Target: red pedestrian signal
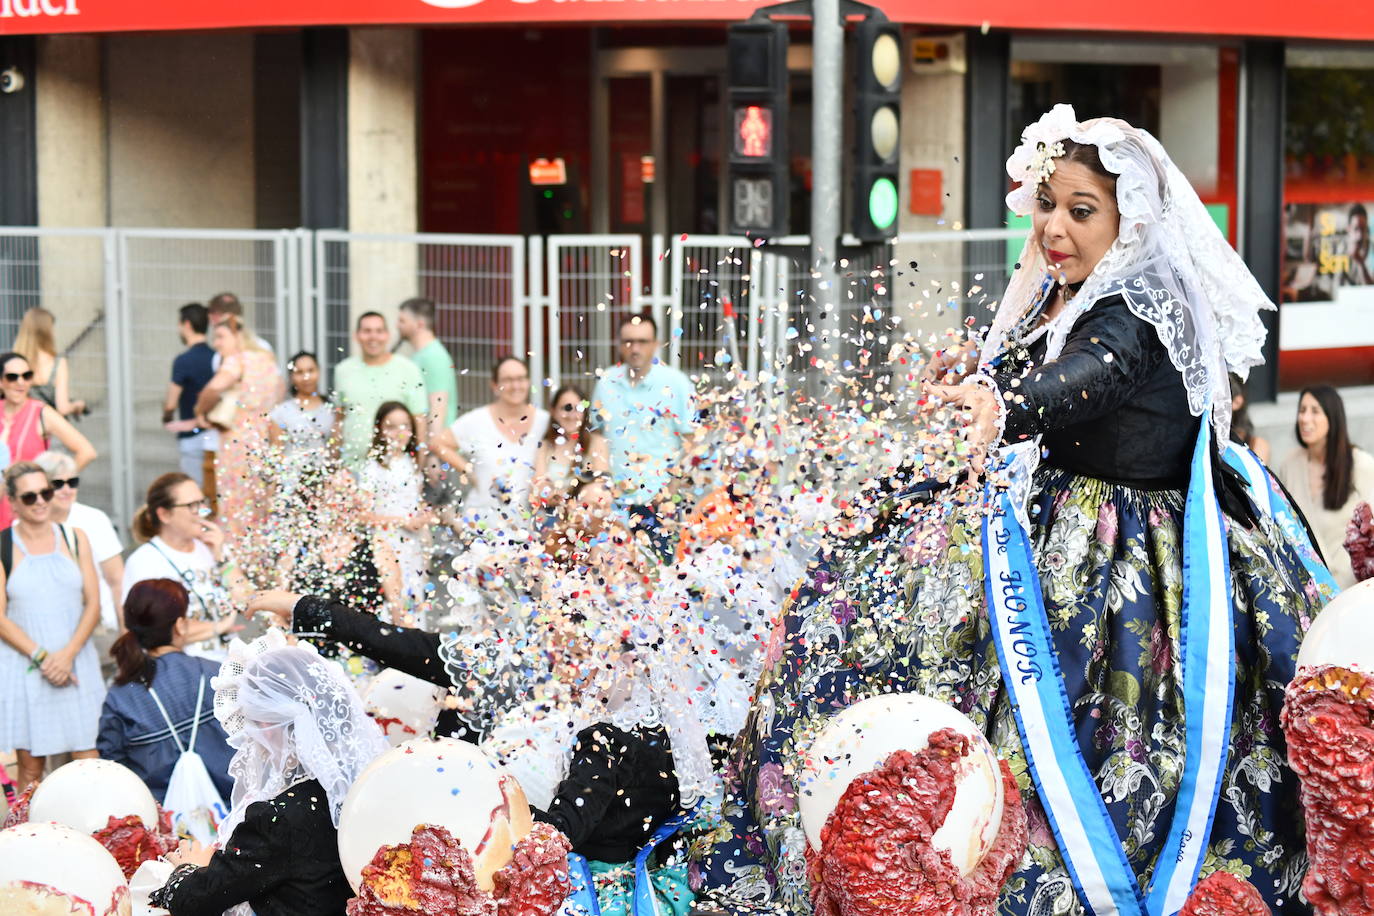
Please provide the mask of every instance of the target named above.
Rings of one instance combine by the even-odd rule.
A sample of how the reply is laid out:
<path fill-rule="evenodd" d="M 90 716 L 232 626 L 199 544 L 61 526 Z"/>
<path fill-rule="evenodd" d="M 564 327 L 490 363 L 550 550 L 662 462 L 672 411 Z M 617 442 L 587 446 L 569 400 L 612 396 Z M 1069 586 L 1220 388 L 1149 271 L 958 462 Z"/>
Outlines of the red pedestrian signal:
<path fill-rule="evenodd" d="M 726 162 L 727 212 L 726 224 L 731 234 L 771 238 L 787 235 L 790 185 L 790 164 L 788 158 L 788 102 L 789 90 L 787 64 L 788 34 L 787 25 L 764 18 L 730 25 L 727 36 L 726 134 L 722 138 Z"/>
<path fill-rule="evenodd" d="M 771 109 L 758 105 L 748 105 L 735 109 L 735 152 L 738 156 L 750 158 L 769 158 L 772 154 L 773 116 Z"/>

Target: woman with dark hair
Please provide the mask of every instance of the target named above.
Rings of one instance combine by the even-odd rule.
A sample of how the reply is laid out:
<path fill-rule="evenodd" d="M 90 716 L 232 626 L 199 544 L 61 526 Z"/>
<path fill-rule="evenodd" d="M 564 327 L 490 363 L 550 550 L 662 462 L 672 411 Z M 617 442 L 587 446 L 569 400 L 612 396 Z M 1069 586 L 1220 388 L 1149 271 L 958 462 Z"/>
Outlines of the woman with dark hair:
<path fill-rule="evenodd" d="M 193 654 L 211 658 L 221 657 L 220 640 L 235 624 L 234 601 L 243 599 L 251 590 L 247 580 L 236 564 L 226 559 L 224 530 L 209 518 L 211 509 L 199 485 L 184 473 L 172 472 L 157 477 L 148 489 L 145 503 L 135 514 L 132 527 L 135 538 L 143 543 L 126 560 L 124 576 L 124 601 L 137 583 L 150 579 L 170 578 L 183 583 L 190 594 L 188 639 Z"/>
<path fill-rule="evenodd" d="M 234 784 L 227 767 L 232 756 L 223 728 L 215 718 L 211 680 L 218 673 L 220 664 L 184 654 L 192 624 L 187 616 L 189 593 L 179 581 L 164 578 L 141 581 L 131 589 L 125 604 L 126 629 L 110 650 L 119 667 L 101 712 L 97 749 L 101 757 L 120 763 L 138 774 L 161 804 L 182 747 L 195 751 L 202 759 L 222 798 L 229 798 Z M 196 736 L 194 747 L 189 746 L 193 730 Z"/>
<path fill-rule="evenodd" d="M 1352 445 L 1342 399 L 1335 388 L 1325 385 L 1304 388 L 1300 397 L 1295 434 L 1299 446 L 1287 455 L 1278 470 L 1278 476 L 1293 496 L 1316 536 L 1320 550 L 1338 584 L 1344 589 L 1356 581 L 1349 556 L 1343 546 L 1348 525 L 1358 502 L 1374 500 L 1374 456 Z"/>
<path fill-rule="evenodd" d="M 0 469 L 21 461 L 29 461 L 49 448 L 50 437 L 56 438 L 72 455 L 79 471 L 97 457 L 97 452 L 88 440 L 54 408 L 31 395 L 35 374 L 32 364 L 21 353 L 10 352 L 0 355 L 0 440 Z M 14 518 L 8 502 L 0 500 L 0 530 L 9 526 Z"/>
<path fill-rule="evenodd" d="M 321 374 L 318 360 L 314 353 L 302 351 L 291 357 L 287 364 L 289 384 L 288 397 L 269 412 L 269 442 L 282 450 L 284 457 L 289 460 L 303 454 L 327 454 L 334 458 L 338 451 L 337 429 L 338 410 L 320 388 Z"/>
<path fill-rule="evenodd" d="M 924 378 L 911 484 L 881 480 L 851 498 L 863 523 L 831 532 L 786 604 L 767 648 L 750 718 L 733 747 L 719 823 L 708 842 L 693 850 L 702 888 L 726 911 L 830 912 L 860 880 L 891 894 L 883 912 L 914 912 L 903 865 L 878 875 L 863 866 L 868 846 L 841 863 L 830 842 L 809 839 L 798 810 L 817 787 L 807 776 L 818 736 L 840 711 L 871 697 L 918 692 L 964 712 L 1011 769 L 1029 825 L 1028 846 L 1002 865 L 974 910 L 1008 916 L 1180 912 L 1203 870 L 1244 875 L 1274 913 L 1298 913 L 1306 849 L 1279 715 L 1304 631 L 1331 593 L 1330 582 L 1289 513 L 1278 486 L 1249 455 L 1229 448 L 1229 371 L 1242 375 L 1263 360 L 1261 312 L 1274 306 L 1220 233 L 1191 185 L 1152 135 L 1116 119 L 1079 120 L 1062 104 L 1026 129 L 1008 164 L 1008 209 L 1029 217 L 1030 230 L 990 327 L 966 347 L 933 356 Z M 904 829 L 932 809 L 897 792 L 873 807 L 873 819 L 843 815 L 830 822 L 880 837 Z M 914 864 L 934 849 L 917 842 L 902 851 Z"/>
<path fill-rule="evenodd" d="M 384 542 L 394 552 L 400 565 L 404 603 L 413 608 L 425 599 L 426 566 L 424 552 L 419 536 L 430 524 L 432 515 L 421 500 L 422 477 L 418 461 L 418 424 L 409 409 L 400 401 L 388 401 L 379 406 L 374 419 L 374 433 L 367 460 L 359 471 L 358 488 L 371 497 L 370 514 L 373 543 Z M 393 613 L 404 613 L 404 609 L 394 608 Z"/>
<path fill-rule="evenodd" d="M 605 438 L 588 427 L 588 396 L 574 384 L 565 384 L 555 391 L 549 402 L 550 419 L 546 433 L 539 442 L 535 458 L 531 495 L 532 506 L 555 506 L 565 499 L 579 476 L 585 472 L 604 475 L 609 469 L 609 451 Z"/>
<path fill-rule="evenodd" d="M 523 537 L 529 526 L 529 493 L 538 445 L 549 427 L 549 413 L 530 402 L 531 384 L 528 365 L 516 356 L 506 355 L 495 360 L 491 376 L 492 402 L 461 415 L 448 430 L 440 431 L 431 442 L 431 448 L 460 475 L 466 475 L 468 489 L 463 508 L 463 520 L 480 532 L 502 539 Z"/>

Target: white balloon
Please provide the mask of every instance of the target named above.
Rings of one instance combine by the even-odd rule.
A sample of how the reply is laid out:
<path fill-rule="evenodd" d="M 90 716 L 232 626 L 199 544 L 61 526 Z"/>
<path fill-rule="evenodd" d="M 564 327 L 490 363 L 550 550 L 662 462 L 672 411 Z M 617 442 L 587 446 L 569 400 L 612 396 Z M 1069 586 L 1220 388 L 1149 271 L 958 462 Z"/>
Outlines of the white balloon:
<path fill-rule="evenodd" d="M 112 855 L 87 834 L 65 825 L 52 823 L 26 823 L 0 832 L 0 912 L 10 916 L 67 916 L 71 913 L 90 913 L 94 916 L 129 916 L 131 909 L 128 887 L 121 869 Z"/>
<path fill-rule="evenodd" d="M 444 692 L 438 686 L 389 667 L 379 672 L 367 687 L 363 699 L 366 712 L 376 720 L 393 747 L 415 738 L 428 738 L 436 726 Z"/>
<path fill-rule="evenodd" d="M 338 837 L 341 865 L 355 892 L 359 891 L 362 871 L 382 846 L 409 843 L 414 827 L 427 824 L 445 827 L 473 856 L 478 884 L 488 892 L 493 888 L 491 876 L 510 861 L 514 844 L 528 834 L 532 826 L 531 811 L 517 780 L 475 745 L 450 738 L 410 741 L 385 753 L 368 766 L 351 787 L 341 810 Z"/>
<path fill-rule="evenodd" d="M 141 779 L 130 769 L 113 761 L 98 759 L 81 759 L 72 761 L 56 769 L 39 784 L 32 797 L 29 813 L 30 822 L 59 822 L 89 835 L 106 827 L 111 816 L 121 818 L 131 815 L 137 816 L 149 830 L 157 830 L 159 820 L 156 800 Z"/>
<path fill-rule="evenodd" d="M 965 875 L 970 873 L 992 845 L 1000 828 L 1004 803 L 1001 770 L 995 752 L 971 720 L 947 704 L 916 693 L 882 695 L 854 703 L 830 720 L 810 747 L 798 784 L 800 814 L 810 847 L 820 850 L 822 828 L 853 779 L 880 766 L 896 750 L 919 752 L 927 746 L 931 734 L 949 727 L 973 739 L 957 783 L 954 804 L 932 839 L 933 846 L 948 851 L 955 866 Z"/>
<path fill-rule="evenodd" d="M 1374 578 L 1345 589 L 1326 605 L 1313 622 L 1302 642 L 1297 661 L 1298 668 L 1334 665 L 1374 675 Z"/>

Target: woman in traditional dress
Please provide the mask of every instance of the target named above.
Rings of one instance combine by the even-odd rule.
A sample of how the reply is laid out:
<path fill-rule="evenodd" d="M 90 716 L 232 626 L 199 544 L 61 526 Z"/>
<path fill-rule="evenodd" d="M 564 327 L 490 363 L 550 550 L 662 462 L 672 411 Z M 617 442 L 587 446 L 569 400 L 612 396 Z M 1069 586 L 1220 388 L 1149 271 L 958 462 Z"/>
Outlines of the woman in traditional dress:
<path fill-rule="evenodd" d="M 234 782 L 230 812 L 219 828 L 219 849 L 184 840 L 166 859 L 176 867 L 164 886 L 152 894 L 151 903 L 177 916 L 219 916 L 227 911 L 236 916 L 342 916 L 352 892 L 339 859 L 337 828 L 344 800 L 355 779 L 390 745 L 339 668 L 305 645 L 288 645 L 281 632 L 273 631 L 248 645 L 236 640 L 215 681 L 215 713 L 236 752 L 229 766 Z"/>
<path fill-rule="evenodd" d="M 811 913 L 798 800 L 802 762 L 816 734 L 836 712 L 868 696 L 912 690 L 945 700 L 972 718 L 1012 766 L 1031 820 L 1029 855 L 1001 892 L 1000 914 L 1176 913 L 1199 876 L 1221 869 L 1248 877 L 1275 913 L 1299 913 L 1304 842 L 1278 718 L 1301 636 L 1333 585 L 1280 492 L 1251 454 L 1230 448 L 1222 461 L 1230 401 L 1227 370 L 1243 373 L 1261 361 L 1260 309 L 1273 307 L 1210 220 L 1195 193 L 1152 136 L 1114 119 L 1077 122 L 1070 107 L 1059 106 L 1027 130 L 1007 169 L 1019 186 L 1007 198 L 1012 210 L 1033 216 L 1033 227 L 992 327 L 982 341 L 937 355 L 927 373 L 926 404 L 961 410 L 975 474 L 936 493 L 923 483 L 881 493 L 869 523 L 827 544 L 773 636 L 751 717 L 736 747 L 721 827 L 698 849 L 697 882 L 732 912 L 754 903 L 792 914 Z"/>

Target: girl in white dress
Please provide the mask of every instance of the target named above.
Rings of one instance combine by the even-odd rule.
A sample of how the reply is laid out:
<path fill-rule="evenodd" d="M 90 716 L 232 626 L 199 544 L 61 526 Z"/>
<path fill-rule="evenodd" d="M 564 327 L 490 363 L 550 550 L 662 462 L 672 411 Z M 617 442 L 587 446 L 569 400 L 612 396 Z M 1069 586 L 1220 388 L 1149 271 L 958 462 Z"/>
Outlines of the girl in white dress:
<path fill-rule="evenodd" d="M 376 536 L 384 540 L 394 551 L 400 563 L 405 609 L 401 611 L 403 618 L 424 600 L 426 580 L 426 552 L 419 536 L 433 522 L 421 499 L 422 478 L 417 459 L 418 439 L 415 419 L 406 406 L 396 401 L 387 401 L 379 407 L 374 420 L 374 433 L 368 459 L 360 471 L 359 485 L 372 496 L 372 521 Z"/>

